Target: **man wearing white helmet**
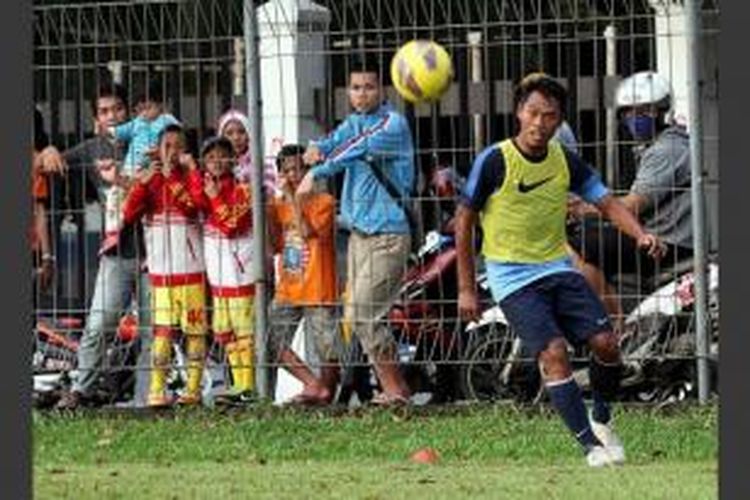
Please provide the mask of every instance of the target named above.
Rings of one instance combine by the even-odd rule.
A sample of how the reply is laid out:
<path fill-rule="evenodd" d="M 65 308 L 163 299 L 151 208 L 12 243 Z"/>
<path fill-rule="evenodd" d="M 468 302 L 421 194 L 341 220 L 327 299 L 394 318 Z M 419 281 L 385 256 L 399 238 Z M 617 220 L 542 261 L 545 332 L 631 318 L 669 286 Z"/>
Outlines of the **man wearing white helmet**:
<path fill-rule="evenodd" d="M 690 187 L 689 140 L 686 130 L 672 121 L 672 87 L 665 78 L 653 71 L 644 71 L 632 75 L 621 82 L 616 91 L 615 100 L 622 123 L 636 144 L 634 148 L 638 165 L 635 178 L 628 193 L 619 199 L 642 221 L 645 230 L 659 236 L 667 245 L 666 253 L 659 263 L 648 258 L 612 225 L 602 221 L 600 217 L 582 217 L 581 229 L 569 242 L 581 258 L 577 263 L 591 285 L 602 298 L 617 327 L 622 322 L 622 305 L 610 284 L 617 273 L 639 273 L 641 277 L 650 278 L 658 272 L 692 255 L 692 237 Z M 595 207 L 579 205 L 573 209 L 581 217 L 596 212 Z"/>

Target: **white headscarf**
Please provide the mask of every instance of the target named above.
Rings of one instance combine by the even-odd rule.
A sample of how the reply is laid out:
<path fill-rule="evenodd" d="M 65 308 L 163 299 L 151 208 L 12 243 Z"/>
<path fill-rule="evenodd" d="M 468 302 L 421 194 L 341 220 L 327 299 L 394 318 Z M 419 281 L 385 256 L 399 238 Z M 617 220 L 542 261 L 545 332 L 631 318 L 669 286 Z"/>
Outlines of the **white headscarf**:
<path fill-rule="evenodd" d="M 250 137 L 250 123 L 248 117 L 243 113 L 234 109 L 230 109 L 219 118 L 217 126 L 217 135 L 224 136 L 226 127 L 233 121 L 240 123 L 248 136 L 248 142 Z M 237 160 L 237 164 L 235 168 L 235 177 L 240 180 L 247 182 L 250 180 L 252 162 L 251 157 L 250 144 L 247 149 L 243 154 L 238 156 Z"/>
<path fill-rule="evenodd" d="M 242 112 L 234 109 L 230 109 L 219 118 L 217 126 L 217 135 L 223 136 L 226 128 L 230 122 L 236 121 L 242 125 L 248 135 L 248 140 L 251 132 L 249 118 Z M 249 140 L 249 144 L 247 151 L 237 158 L 237 165 L 235 169 L 235 177 L 239 180 L 245 182 L 250 182 L 252 165 L 252 144 Z M 275 161 L 267 158 L 264 164 L 264 168 L 263 183 L 270 197 L 276 193 L 277 174 Z"/>
<path fill-rule="evenodd" d="M 228 124 L 232 121 L 238 121 L 243 127 L 248 135 L 249 136 L 251 131 L 250 127 L 250 123 L 248 117 L 243 113 L 237 110 L 231 109 L 222 115 L 219 119 L 217 129 L 217 135 L 223 135 Z"/>

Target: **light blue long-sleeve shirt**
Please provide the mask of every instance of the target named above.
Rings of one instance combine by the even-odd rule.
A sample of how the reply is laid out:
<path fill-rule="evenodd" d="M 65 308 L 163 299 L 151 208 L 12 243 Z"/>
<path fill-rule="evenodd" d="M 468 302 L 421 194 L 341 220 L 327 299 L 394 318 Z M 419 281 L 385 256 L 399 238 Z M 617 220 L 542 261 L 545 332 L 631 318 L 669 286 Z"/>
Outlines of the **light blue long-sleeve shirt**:
<path fill-rule="evenodd" d="M 370 164 L 377 162 L 382 172 L 400 192 L 405 199 L 413 195 L 415 179 L 414 150 L 411 133 L 405 117 L 394 110 L 390 104 L 384 103 L 371 113 L 352 113 L 326 138 L 313 142 L 325 156 L 325 161 L 311 170 L 314 178 L 328 177 L 344 171 L 344 181 L 341 199 L 341 215 L 344 223 L 356 230 L 366 234 L 398 233 L 407 235 L 410 231 L 408 220 L 403 210 L 394 200 L 373 173 Z"/>
<path fill-rule="evenodd" d="M 157 145 L 159 136 L 163 129 L 172 124 L 179 124 L 179 122 L 172 114 L 161 114 L 154 120 L 148 121 L 139 116 L 125 123 L 113 127 L 115 139 L 129 144 L 124 161 L 123 173 L 131 175 L 139 168 L 146 167 L 150 161 L 146 156 L 146 150 Z"/>

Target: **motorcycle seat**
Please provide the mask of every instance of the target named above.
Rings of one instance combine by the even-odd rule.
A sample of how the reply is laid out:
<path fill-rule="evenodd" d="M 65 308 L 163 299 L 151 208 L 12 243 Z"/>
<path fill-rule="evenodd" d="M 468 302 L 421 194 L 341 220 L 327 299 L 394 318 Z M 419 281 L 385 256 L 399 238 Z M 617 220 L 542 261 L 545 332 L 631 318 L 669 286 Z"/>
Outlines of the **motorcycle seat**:
<path fill-rule="evenodd" d="M 678 277 L 692 270 L 694 263 L 692 257 L 678 261 L 675 265 L 662 267 L 658 273 L 651 277 L 644 277 L 634 273 L 620 274 L 616 280 L 618 285 L 623 288 L 633 290 L 638 290 L 642 293 L 649 293 L 665 285 L 674 280 Z"/>

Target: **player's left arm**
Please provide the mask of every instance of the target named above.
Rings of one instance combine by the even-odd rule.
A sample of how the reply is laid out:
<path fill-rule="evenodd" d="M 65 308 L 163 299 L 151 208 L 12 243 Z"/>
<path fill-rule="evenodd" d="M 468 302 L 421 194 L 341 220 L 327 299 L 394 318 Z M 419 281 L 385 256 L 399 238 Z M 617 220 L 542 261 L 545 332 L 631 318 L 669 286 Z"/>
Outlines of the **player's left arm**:
<path fill-rule="evenodd" d="M 630 208 L 610 193 L 604 185 L 596 172 L 590 167 L 582 162 L 572 167 L 577 170 L 571 170 L 571 190 L 596 207 L 602 215 L 613 222 L 617 228 L 635 240 L 638 247 L 647 251 L 650 256 L 657 259 L 664 255 L 665 250 L 664 245 L 656 235 L 646 232 Z"/>
<path fill-rule="evenodd" d="M 578 157 L 570 153 L 568 157 L 568 163 L 570 170 L 571 190 L 596 207 L 602 215 L 610 220 L 624 233 L 636 240 L 638 247 L 646 250 L 651 257 L 658 258 L 664 254 L 665 248 L 657 236 L 646 232 L 642 227 L 633 211 L 616 197 L 612 195 L 602 182 L 598 174 Z"/>
<path fill-rule="evenodd" d="M 630 192 L 626 195 L 618 197 L 618 200 L 636 217 L 638 217 L 645 207 L 649 206 L 649 201 L 646 195 L 634 192 Z"/>

